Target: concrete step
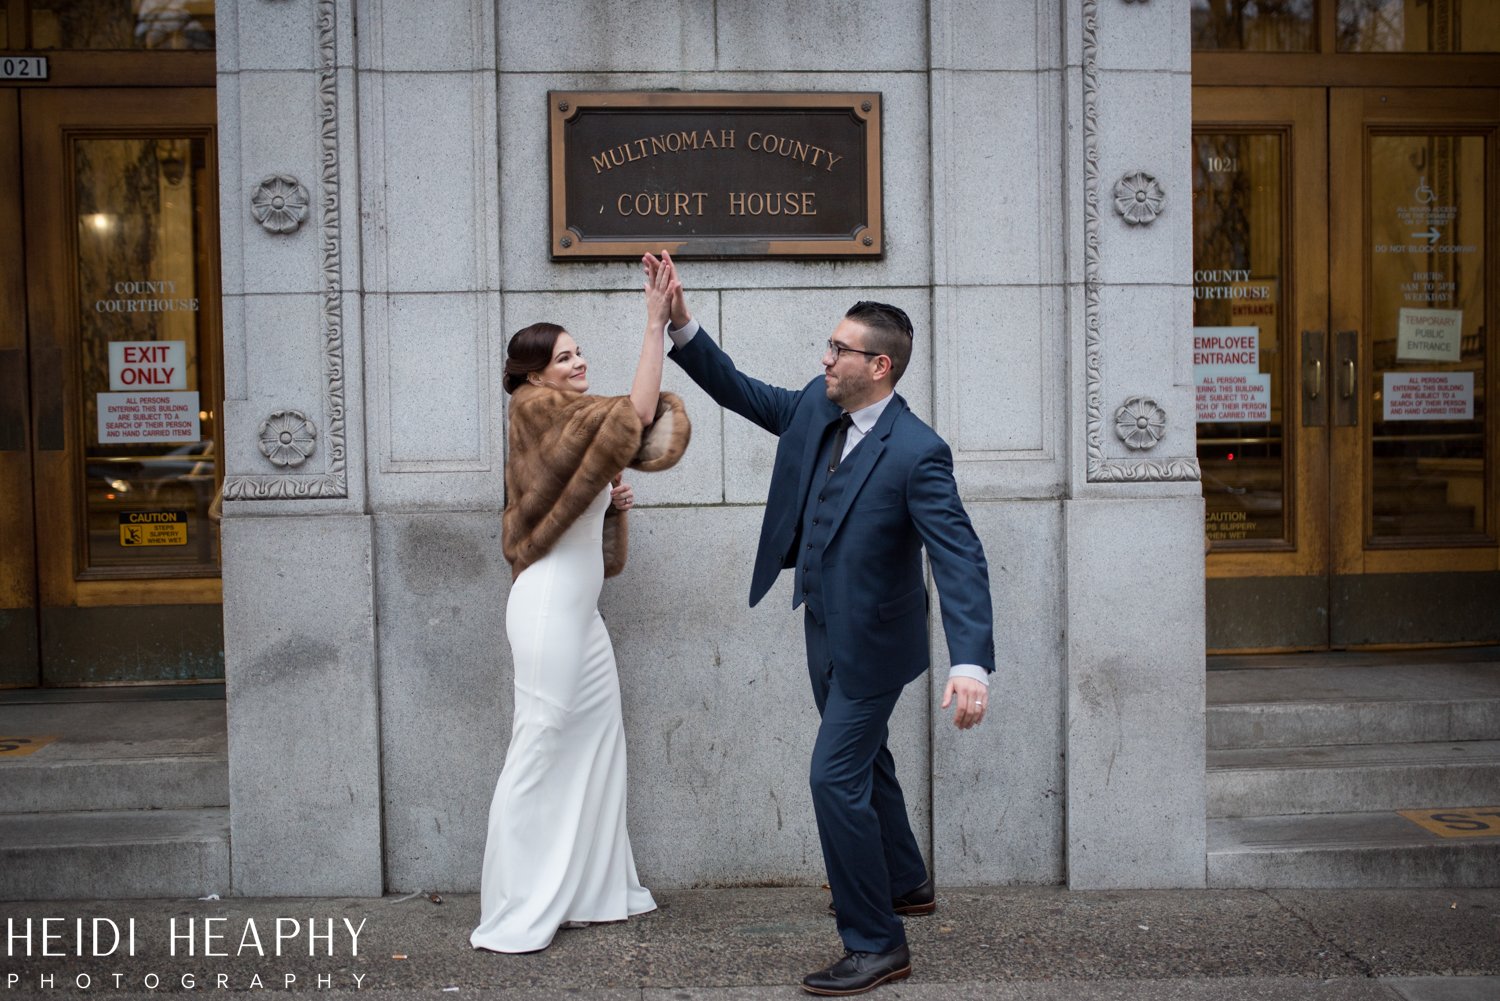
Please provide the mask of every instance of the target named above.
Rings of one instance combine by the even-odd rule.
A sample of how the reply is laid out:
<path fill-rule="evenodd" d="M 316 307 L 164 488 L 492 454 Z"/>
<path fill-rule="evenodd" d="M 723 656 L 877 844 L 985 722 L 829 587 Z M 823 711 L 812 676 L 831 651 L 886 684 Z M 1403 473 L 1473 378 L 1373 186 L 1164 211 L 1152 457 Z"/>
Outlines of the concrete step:
<path fill-rule="evenodd" d="M 1212 818 L 1379 811 L 1468 803 L 1500 803 L 1500 741 L 1468 741 L 1462 742 L 1394 743 L 1308 747 L 1209 750 L 1207 758 L 1208 816 Z"/>
<path fill-rule="evenodd" d="M 184 701 L 171 703 L 0 705 L 0 737 L 56 738 L 26 756 L 0 756 L 0 811 L 19 814 L 97 810 L 180 809 L 228 805 L 227 744 L 223 702 Z"/>
<path fill-rule="evenodd" d="M 1308 667 L 1210 671 L 1207 677 L 1207 740 L 1211 749 L 1500 739 L 1500 665 L 1492 661 L 1450 664 L 1382 664 L 1348 667 Z"/>
<path fill-rule="evenodd" d="M 229 816 L 226 808 L 198 810 L 102 811 L 0 815 L 0 900 L 114 899 L 206 896 L 227 893 L 229 882 Z"/>
<path fill-rule="evenodd" d="M 1251 817 L 1208 821 L 1207 883 L 1211 887 L 1266 888 L 1273 887 L 1500 887 L 1500 836 L 1477 838 L 1443 838 L 1393 812 Z"/>

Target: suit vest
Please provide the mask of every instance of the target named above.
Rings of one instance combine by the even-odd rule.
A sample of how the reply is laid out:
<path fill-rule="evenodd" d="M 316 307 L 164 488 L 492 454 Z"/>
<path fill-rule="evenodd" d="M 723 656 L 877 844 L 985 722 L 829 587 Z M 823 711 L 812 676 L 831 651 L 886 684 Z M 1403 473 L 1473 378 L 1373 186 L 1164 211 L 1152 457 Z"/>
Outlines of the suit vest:
<path fill-rule="evenodd" d="M 831 440 L 818 452 L 822 461 L 813 472 L 800 523 L 800 529 L 793 556 L 795 563 L 793 607 L 805 601 L 816 622 L 825 623 L 825 598 L 822 585 L 822 560 L 831 536 L 832 514 L 838 510 L 849 481 L 853 455 L 859 444 L 845 456 L 831 476 L 825 472 L 831 446 Z"/>

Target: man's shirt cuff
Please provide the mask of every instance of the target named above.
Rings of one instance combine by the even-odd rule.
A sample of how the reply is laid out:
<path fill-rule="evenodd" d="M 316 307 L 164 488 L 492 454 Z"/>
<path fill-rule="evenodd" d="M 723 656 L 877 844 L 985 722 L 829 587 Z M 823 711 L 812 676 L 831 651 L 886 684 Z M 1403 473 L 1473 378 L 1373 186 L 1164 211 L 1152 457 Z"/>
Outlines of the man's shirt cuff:
<path fill-rule="evenodd" d="M 669 322 L 667 328 L 667 335 L 672 340 L 674 347 L 680 348 L 687 344 L 698 332 L 701 327 L 695 318 L 690 318 L 687 324 L 681 328 L 674 327 Z"/>
<path fill-rule="evenodd" d="M 950 667 L 949 678 L 951 680 L 957 677 L 967 678 L 978 681 L 988 687 L 989 683 L 989 673 L 981 667 L 971 664 L 957 664 Z"/>

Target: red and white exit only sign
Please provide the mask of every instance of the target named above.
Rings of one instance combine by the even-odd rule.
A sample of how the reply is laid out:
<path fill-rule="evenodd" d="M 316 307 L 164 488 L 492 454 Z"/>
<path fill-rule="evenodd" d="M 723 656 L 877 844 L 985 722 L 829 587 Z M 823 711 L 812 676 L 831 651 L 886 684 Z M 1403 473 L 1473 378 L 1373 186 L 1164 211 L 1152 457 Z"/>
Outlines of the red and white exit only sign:
<path fill-rule="evenodd" d="M 158 390 L 182 390 L 187 388 L 185 341 L 115 341 L 109 343 L 109 361 L 110 389 L 116 392 L 147 389 Z"/>

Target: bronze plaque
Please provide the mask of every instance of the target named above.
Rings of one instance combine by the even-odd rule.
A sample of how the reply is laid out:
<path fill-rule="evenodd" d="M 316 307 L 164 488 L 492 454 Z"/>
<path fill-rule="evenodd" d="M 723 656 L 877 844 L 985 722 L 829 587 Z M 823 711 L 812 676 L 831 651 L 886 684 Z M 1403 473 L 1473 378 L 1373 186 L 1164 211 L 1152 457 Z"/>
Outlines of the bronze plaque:
<path fill-rule="evenodd" d="M 606 92 L 550 92 L 551 250 L 552 259 L 631 258 L 665 249 L 680 257 L 879 257 L 882 253 L 880 93 Z"/>

